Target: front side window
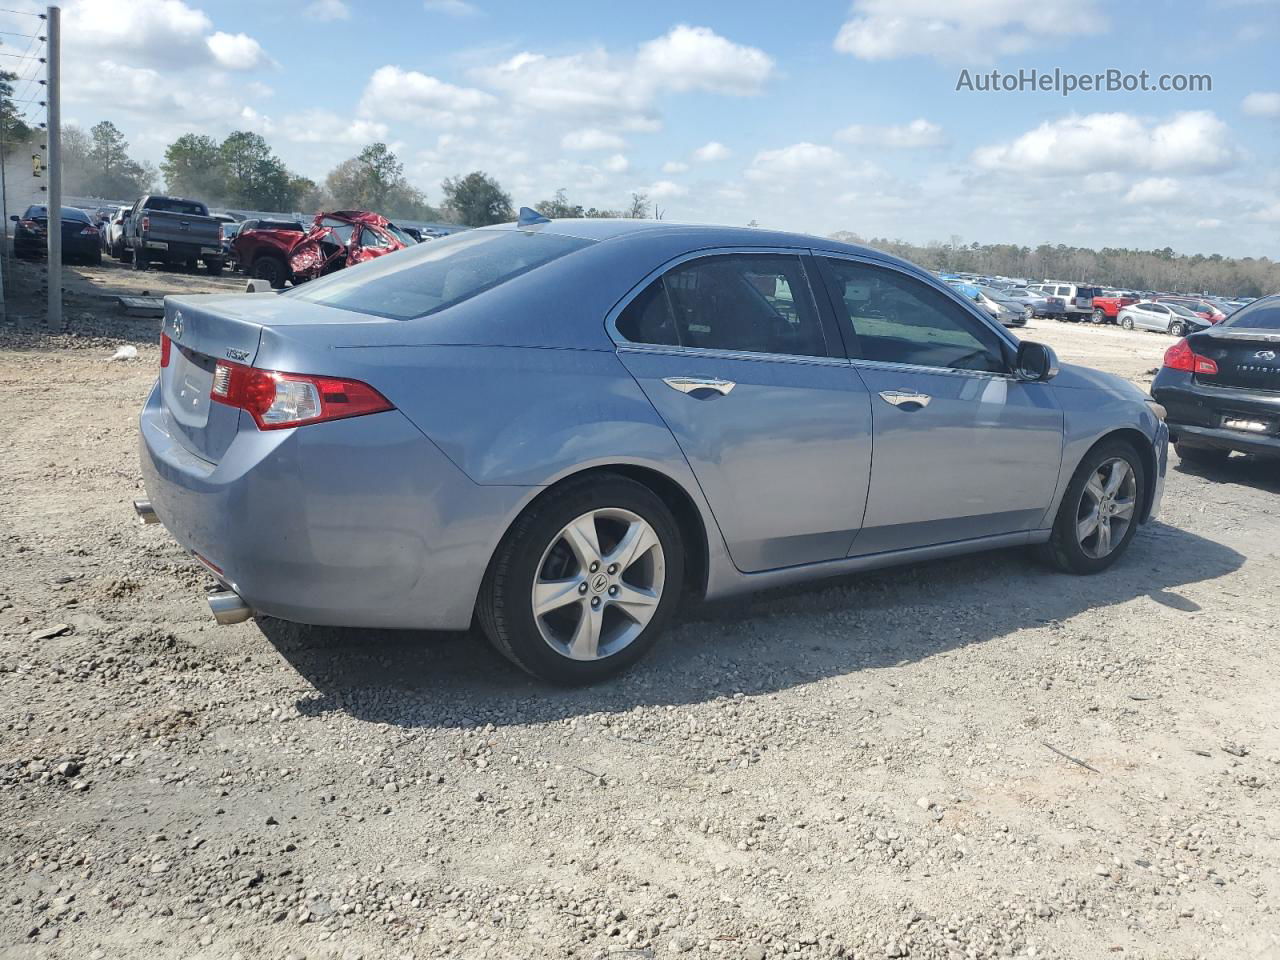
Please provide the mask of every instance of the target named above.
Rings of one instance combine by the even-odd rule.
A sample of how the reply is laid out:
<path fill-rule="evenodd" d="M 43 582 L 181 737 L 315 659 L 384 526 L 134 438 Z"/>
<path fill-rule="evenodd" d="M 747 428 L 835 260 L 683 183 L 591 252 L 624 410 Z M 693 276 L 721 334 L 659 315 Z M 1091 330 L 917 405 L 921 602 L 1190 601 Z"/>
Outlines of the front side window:
<path fill-rule="evenodd" d="M 841 321 L 847 323 L 856 337 L 858 356 L 865 360 L 991 372 L 1006 372 L 1000 337 L 939 290 L 919 280 L 895 270 L 847 260 L 828 259 L 833 302 Z"/>
<path fill-rule="evenodd" d="M 680 264 L 653 282 L 627 306 L 617 320 L 618 332 L 630 342 L 741 352 L 803 356 L 828 356 L 827 347 L 820 320 L 801 261 L 797 256 L 782 254 L 734 254 L 706 257 Z"/>
<path fill-rule="evenodd" d="M 362 227 L 360 233 L 360 245 L 363 247 L 371 247 L 375 248 L 388 247 L 391 245 L 389 240 L 378 232 L 368 227 Z"/>

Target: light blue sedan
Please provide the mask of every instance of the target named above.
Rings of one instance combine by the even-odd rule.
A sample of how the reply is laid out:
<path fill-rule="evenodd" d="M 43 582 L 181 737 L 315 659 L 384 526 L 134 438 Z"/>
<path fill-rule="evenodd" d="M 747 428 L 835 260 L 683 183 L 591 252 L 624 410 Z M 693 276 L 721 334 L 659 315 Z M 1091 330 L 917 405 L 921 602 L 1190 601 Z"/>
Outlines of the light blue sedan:
<path fill-rule="evenodd" d="M 590 682 L 632 664 L 652 647 L 683 596 L 723 597 L 760 588 L 994 548 L 1034 546 L 1058 568 L 1081 574 L 1106 570 L 1158 508 L 1168 459 L 1161 409 L 1126 380 L 1057 362 L 1051 348 L 1014 338 L 973 303 L 912 264 L 866 248 L 791 233 L 630 220 L 548 220 L 523 210 L 520 222 L 456 234 L 279 293 L 168 297 L 163 321 L 160 377 L 141 415 L 141 459 L 148 498 L 134 505 L 144 520 L 160 520 L 220 583 L 209 603 L 221 623 L 262 615 L 307 623 L 361 627 L 464 629 L 476 622 L 503 654 L 535 675 L 560 683 Z"/>

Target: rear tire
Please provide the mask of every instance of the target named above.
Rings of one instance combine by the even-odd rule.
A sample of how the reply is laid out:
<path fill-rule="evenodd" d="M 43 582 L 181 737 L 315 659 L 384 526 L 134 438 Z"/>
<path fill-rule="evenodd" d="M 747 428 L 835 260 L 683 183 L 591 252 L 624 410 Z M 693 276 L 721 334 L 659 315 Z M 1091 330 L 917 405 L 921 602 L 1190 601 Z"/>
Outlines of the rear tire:
<path fill-rule="evenodd" d="M 1119 322 L 1121 327 L 1126 330 L 1132 330 L 1134 327 L 1134 323 L 1132 317 L 1125 315 L 1127 316 L 1122 317 Z"/>
<path fill-rule="evenodd" d="M 1042 559 L 1062 571 L 1082 575 L 1095 574 L 1107 569 L 1124 553 L 1136 532 L 1145 496 L 1145 470 L 1141 457 L 1131 444 L 1121 439 L 1102 441 L 1088 453 L 1076 469 L 1061 502 L 1049 541 L 1040 550 Z"/>
<path fill-rule="evenodd" d="M 1170 323 L 1169 332 L 1173 337 L 1181 338 L 1186 335 L 1186 326 L 1184 322 L 1179 320 L 1175 320 Z"/>
<path fill-rule="evenodd" d="M 224 263 L 220 261 L 206 261 L 204 265 L 209 275 L 217 276 L 221 274 L 224 267 Z"/>
<path fill-rule="evenodd" d="M 139 252 L 135 251 L 132 256 L 134 269 L 138 271 L 147 271 L 149 264 L 147 257 Z"/>
<path fill-rule="evenodd" d="M 1095 324 L 1104 324 L 1107 320 L 1107 316 L 1103 310 L 1099 308 L 1095 308 L 1092 313 L 1092 322 Z"/>
<path fill-rule="evenodd" d="M 486 574 L 477 603 L 477 620 L 491 643 L 512 662 L 534 676 L 563 686 L 596 682 L 632 666 L 653 647 L 679 603 L 684 574 L 684 548 L 679 527 L 663 501 L 648 488 L 628 478 L 610 474 L 596 474 L 572 480 L 540 499 L 517 520 L 498 548 Z M 535 614 L 534 597 L 540 585 L 549 589 L 541 615 Z M 633 554 L 626 547 L 633 542 L 640 545 Z"/>

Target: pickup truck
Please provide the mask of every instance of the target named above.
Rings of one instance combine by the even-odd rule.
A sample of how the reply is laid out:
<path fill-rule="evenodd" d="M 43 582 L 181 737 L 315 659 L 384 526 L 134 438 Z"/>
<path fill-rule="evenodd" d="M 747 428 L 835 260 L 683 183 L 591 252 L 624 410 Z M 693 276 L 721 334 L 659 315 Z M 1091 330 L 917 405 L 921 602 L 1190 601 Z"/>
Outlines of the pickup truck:
<path fill-rule="evenodd" d="M 141 198 L 135 203 L 126 222 L 125 245 L 136 270 L 146 270 L 152 262 L 185 265 L 192 270 L 200 260 L 210 274 L 220 274 L 226 262 L 222 244 L 222 223 L 210 215 L 206 205 L 198 201 L 176 197 L 149 195 Z"/>
<path fill-rule="evenodd" d="M 1119 311 L 1124 307 L 1138 302 L 1138 297 L 1121 295 L 1112 291 L 1099 291 L 1099 295 L 1095 295 L 1092 300 L 1092 310 L 1091 319 L 1094 324 L 1116 323 Z"/>

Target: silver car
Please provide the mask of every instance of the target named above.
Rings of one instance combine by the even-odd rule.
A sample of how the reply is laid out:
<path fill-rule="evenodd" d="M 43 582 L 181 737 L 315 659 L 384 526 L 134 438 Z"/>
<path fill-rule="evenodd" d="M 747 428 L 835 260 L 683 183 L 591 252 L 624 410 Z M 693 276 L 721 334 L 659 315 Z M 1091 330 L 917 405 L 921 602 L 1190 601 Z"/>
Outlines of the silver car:
<path fill-rule="evenodd" d="M 1208 328 L 1211 324 L 1189 308 L 1181 304 L 1168 302 L 1156 302 L 1145 300 L 1121 308 L 1117 315 L 1117 324 L 1126 329 L 1140 329 L 1166 332 L 1177 337 Z"/>
<path fill-rule="evenodd" d="M 148 499 L 134 505 L 144 520 L 160 520 L 220 584 L 209 602 L 222 623 L 258 615 L 340 626 L 463 629 L 474 623 L 514 663 L 551 682 L 588 683 L 633 663 L 649 650 L 685 595 L 718 598 L 766 587 L 989 549 L 1032 546 L 1060 570 L 1088 574 L 1107 570 L 1159 506 L 1167 460 L 1167 431 L 1157 407 L 1129 382 L 1094 370 L 1058 364 L 1051 348 L 1015 339 L 978 306 L 910 264 L 871 249 L 790 233 L 633 220 L 548 220 L 526 210 L 518 223 L 464 232 L 388 255 L 285 292 L 166 298 L 160 376 L 141 413 L 141 459 Z"/>

